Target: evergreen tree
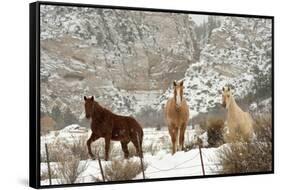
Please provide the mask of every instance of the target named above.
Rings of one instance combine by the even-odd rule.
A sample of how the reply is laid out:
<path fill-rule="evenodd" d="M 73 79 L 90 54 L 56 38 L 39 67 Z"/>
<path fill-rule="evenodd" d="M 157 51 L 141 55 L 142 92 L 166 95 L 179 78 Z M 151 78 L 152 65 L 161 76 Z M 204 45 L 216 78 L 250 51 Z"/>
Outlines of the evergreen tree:
<path fill-rule="evenodd" d="M 64 120 L 65 126 L 72 124 L 74 124 L 78 122 L 77 118 L 75 116 L 71 111 L 70 108 L 67 108 L 64 114 Z"/>

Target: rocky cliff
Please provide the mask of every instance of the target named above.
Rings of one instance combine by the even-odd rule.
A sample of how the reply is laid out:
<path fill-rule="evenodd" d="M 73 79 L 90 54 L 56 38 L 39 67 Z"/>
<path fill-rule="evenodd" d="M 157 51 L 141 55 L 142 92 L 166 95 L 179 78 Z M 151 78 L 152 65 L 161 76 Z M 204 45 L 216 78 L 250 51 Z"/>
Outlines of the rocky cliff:
<path fill-rule="evenodd" d="M 196 53 L 198 48 L 194 31 L 194 23 L 187 14 L 180 14 L 103 9 L 72 7 L 41 6 L 40 12 L 41 16 L 41 89 L 42 112 L 51 112 L 52 107 L 59 106 L 62 110 L 69 107 L 76 116 L 80 117 L 83 111 L 83 95 L 93 95 L 105 105 L 111 109 L 126 114 L 131 114 L 138 111 L 141 107 L 155 103 L 159 95 L 167 89 L 172 81 L 182 78 L 190 64 L 198 60 Z"/>

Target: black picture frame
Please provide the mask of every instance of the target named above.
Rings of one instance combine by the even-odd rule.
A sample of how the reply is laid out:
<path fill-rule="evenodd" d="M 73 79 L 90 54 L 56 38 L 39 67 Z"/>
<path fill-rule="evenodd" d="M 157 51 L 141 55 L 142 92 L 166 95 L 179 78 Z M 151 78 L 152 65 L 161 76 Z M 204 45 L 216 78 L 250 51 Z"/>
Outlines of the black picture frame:
<path fill-rule="evenodd" d="M 35 188 L 46 188 L 65 187 L 82 186 L 95 185 L 112 184 L 129 183 L 150 182 L 155 181 L 178 180 L 186 179 L 209 178 L 217 177 L 240 176 L 249 175 L 272 174 L 274 173 L 274 16 L 256 15 L 240 14 L 196 11 L 180 10 L 174 10 L 150 8 L 132 7 L 127 7 L 103 5 L 98 5 L 74 3 L 48 2 L 37 1 L 29 4 L 29 37 L 30 41 L 29 52 L 30 65 L 29 66 L 30 70 L 29 79 L 29 124 L 30 122 L 29 131 L 29 186 Z M 40 95 L 41 97 L 40 90 L 40 5 L 72 6 L 73 7 L 84 7 L 104 9 L 132 10 L 137 11 L 161 12 L 176 13 L 208 15 L 242 17 L 253 18 L 270 19 L 272 22 L 272 68 L 271 66 L 272 74 L 272 171 L 229 174 L 210 175 L 202 176 L 194 176 L 176 177 L 139 180 L 117 181 L 104 182 L 84 183 L 67 184 L 59 185 L 40 185 Z"/>

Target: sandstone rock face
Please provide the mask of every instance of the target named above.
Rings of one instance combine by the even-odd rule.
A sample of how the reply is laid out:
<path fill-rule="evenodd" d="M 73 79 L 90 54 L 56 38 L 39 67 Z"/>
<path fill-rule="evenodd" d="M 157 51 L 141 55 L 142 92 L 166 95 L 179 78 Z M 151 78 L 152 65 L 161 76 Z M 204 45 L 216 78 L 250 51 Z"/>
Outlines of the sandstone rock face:
<path fill-rule="evenodd" d="M 53 106 L 58 106 L 63 110 L 69 107 L 77 117 L 82 117 L 83 109 L 83 95 L 94 95 L 104 105 L 113 110 L 126 114 L 133 114 L 145 105 L 152 105 L 160 94 L 167 90 L 173 80 L 177 80 L 183 77 L 188 66 L 197 60 L 195 54 L 198 48 L 194 31 L 194 23 L 187 14 L 180 14 L 103 9 L 49 6 L 41 6 L 40 12 L 41 16 L 41 92 L 42 112 L 50 112 Z"/>

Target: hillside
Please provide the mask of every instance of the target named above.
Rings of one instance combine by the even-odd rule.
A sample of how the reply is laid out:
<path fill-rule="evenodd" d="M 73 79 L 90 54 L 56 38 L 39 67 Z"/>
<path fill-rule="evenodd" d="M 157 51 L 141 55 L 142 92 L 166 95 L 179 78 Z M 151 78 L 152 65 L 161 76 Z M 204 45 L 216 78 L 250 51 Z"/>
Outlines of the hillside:
<path fill-rule="evenodd" d="M 218 106 L 221 101 L 221 90 L 223 86 L 228 85 L 234 88 L 234 94 L 236 99 L 243 99 L 252 93 L 254 97 L 247 103 L 250 104 L 258 100 L 261 95 L 259 89 L 261 86 L 256 87 L 258 83 L 266 83 L 270 90 L 271 88 L 271 21 L 263 19 L 254 19 L 231 17 L 220 17 L 222 23 L 220 27 L 213 30 L 210 36 L 209 41 L 201 52 L 200 61 L 191 65 L 186 71 L 183 78 L 185 87 L 184 93 L 190 105 L 191 115 L 194 116 L 200 113 L 204 113 Z M 160 106 L 156 104 L 159 110 L 172 94 L 172 85 L 159 100 Z M 270 98 L 271 94 L 268 92 L 264 99 Z M 266 81 L 262 76 L 267 76 Z"/>
<path fill-rule="evenodd" d="M 168 98 L 172 96 L 172 81 L 177 80 L 184 80 L 185 87 L 184 94 L 190 105 L 191 117 L 214 110 L 218 110 L 221 99 L 220 91 L 224 85 L 229 85 L 235 88 L 234 96 L 238 100 L 244 101 L 247 109 L 251 105 L 271 98 L 271 20 L 237 17 L 212 16 L 205 25 L 213 27 L 207 29 L 208 37 L 204 42 L 196 37 L 195 31 L 196 25 L 188 14 L 180 14 L 84 8 L 47 6 L 41 6 L 41 67 L 40 71 L 41 79 L 41 111 L 43 116 L 50 116 L 57 123 L 66 118 L 70 121 L 59 126 L 61 127 L 82 121 L 84 117 L 83 95 L 89 96 L 94 95 L 98 102 L 114 112 L 125 115 L 134 115 L 144 125 L 163 125 L 163 106 Z"/>
<path fill-rule="evenodd" d="M 42 6 L 41 11 L 41 91 L 42 112 L 49 114 L 54 106 L 58 106 L 63 111 L 68 107 L 79 118 L 83 117 L 83 95 L 93 95 L 104 105 L 116 112 L 129 115 L 139 111 L 141 107 L 155 103 L 159 95 L 168 88 L 170 81 L 182 78 L 189 65 L 197 60 L 196 55 L 197 45 L 193 27 L 194 23 L 188 15 L 182 14 L 129 11 L 101 9 L 47 6 Z"/>

